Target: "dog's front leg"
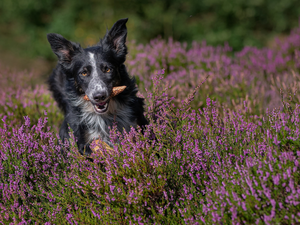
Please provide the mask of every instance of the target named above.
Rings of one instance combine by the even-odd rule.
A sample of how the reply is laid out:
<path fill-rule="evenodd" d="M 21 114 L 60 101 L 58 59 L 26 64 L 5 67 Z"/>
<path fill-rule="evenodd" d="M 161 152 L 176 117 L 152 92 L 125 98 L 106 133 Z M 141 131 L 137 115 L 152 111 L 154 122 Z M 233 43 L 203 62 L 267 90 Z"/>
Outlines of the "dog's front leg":
<path fill-rule="evenodd" d="M 90 148 L 89 144 L 86 144 L 78 143 L 78 149 L 81 155 L 89 156 L 92 152 L 91 148 Z"/>
<path fill-rule="evenodd" d="M 78 151 L 79 151 L 81 155 L 89 156 L 92 152 L 92 151 L 89 144 L 86 139 L 86 132 L 87 128 L 84 126 L 79 126 L 75 133 L 73 134 L 77 137 L 77 141 Z"/>
<path fill-rule="evenodd" d="M 84 129 L 80 129 L 80 127 L 73 123 L 68 123 L 67 119 L 65 119 L 62 124 L 59 134 L 60 138 L 62 141 L 66 141 L 66 139 L 69 143 L 70 138 L 69 131 L 70 133 L 69 126 L 73 130 L 74 134 L 75 137 L 77 141 L 76 141 L 78 148 L 78 152 L 79 150 L 80 154 L 88 156 L 89 155 L 93 152 L 92 151 L 88 144 L 86 144 L 86 143 L 83 137 L 84 137 Z M 64 153 L 63 148 L 61 149 L 61 153 Z"/>
<path fill-rule="evenodd" d="M 62 124 L 59 132 L 59 136 L 63 143 L 66 141 L 69 142 L 70 137 L 69 134 L 68 124 L 66 120 L 67 119 L 65 119 Z M 61 149 L 61 153 L 64 154 L 64 148 L 62 144 Z"/>

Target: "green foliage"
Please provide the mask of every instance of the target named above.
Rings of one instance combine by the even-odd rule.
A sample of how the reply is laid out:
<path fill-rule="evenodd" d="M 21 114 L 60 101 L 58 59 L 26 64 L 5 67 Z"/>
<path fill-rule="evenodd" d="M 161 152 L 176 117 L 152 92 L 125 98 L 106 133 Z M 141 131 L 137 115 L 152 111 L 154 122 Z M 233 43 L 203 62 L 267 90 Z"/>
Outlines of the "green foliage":
<path fill-rule="evenodd" d="M 218 45 L 228 42 L 236 51 L 246 45 L 263 47 L 275 34 L 286 32 L 297 25 L 300 9 L 300 2 L 296 0 L 260 0 L 250 1 L 236 0 L 232 1 L 208 0 L 192 0 L 186 1 L 178 0 L 158 1 L 160 0 L 149 1 L 129 0 L 125 2 L 120 0 L 92 0 L 78 1 L 68 0 L 64 1 L 52 0 L 39 1 L 35 0 L 1 0 L 0 5 L 0 43 L 3 48 L 8 47 L 19 53 L 24 51 L 24 55 L 37 56 L 42 56 L 49 59 L 54 59 L 46 40 L 46 33 L 59 33 L 68 38 L 86 45 L 94 44 L 103 36 L 107 27 L 111 27 L 114 22 L 120 18 L 129 17 L 129 40 L 135 40 L 146 43 L 151 39 L 161 36 L 165 39 L 172 37 L 176 40 L 190 43 L 194 40 L 199 41 L 206 40 L 209 45 Z"/>

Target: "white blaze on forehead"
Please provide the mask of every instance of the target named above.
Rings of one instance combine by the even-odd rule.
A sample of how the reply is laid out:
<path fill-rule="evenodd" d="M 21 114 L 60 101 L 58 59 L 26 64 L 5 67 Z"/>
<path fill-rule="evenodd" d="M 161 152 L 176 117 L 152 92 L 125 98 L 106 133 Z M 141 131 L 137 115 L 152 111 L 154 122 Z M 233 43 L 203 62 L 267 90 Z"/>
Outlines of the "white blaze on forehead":
<path fill-rule="evenodd" d="M 93 73 L 97 73 L 96 64 L 95 57 L 94 59 L 94 54 L 90 52 L 89 53 L 90 60 L 89 60 L 92 65 L 93 69 Z"/>
<path fill-rule="evenodd" d="M 91 79 L 89 87 L 88 93 L 91 94 L 95 91 L 97 91 L 106 90 L 105 85 L 101 80 L 98 75 L 97 70 L 96 61 L 94 55 L 94 53 L 89 52 L 89 61 L 91 64 L 92 68 Z"/>

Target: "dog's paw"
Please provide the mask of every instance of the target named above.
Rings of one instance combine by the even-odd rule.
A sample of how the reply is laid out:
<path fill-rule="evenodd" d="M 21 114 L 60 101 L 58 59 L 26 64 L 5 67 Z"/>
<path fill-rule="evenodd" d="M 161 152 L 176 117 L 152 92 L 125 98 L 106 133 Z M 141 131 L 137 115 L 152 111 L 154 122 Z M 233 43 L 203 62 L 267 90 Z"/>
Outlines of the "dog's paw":
<path fill-rule="evenodd" d="M 92 152 L 91 148 L 90 148 L 89 144 L 85 145 L 80 145 L 78 149 L 80 154 L 84 156 L 90 156 Z"/>

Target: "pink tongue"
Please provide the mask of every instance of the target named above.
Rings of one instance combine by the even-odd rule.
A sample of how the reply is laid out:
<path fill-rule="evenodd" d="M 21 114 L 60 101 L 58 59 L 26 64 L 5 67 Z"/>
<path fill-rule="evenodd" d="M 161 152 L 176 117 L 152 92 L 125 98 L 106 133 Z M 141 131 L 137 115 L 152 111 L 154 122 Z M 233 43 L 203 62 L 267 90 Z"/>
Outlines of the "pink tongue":
<path fill-rule="evenodd" d="M 106 102 L 103 102 L 96 105 L 101 106 L 102 106 L 106 104 Z"/>

